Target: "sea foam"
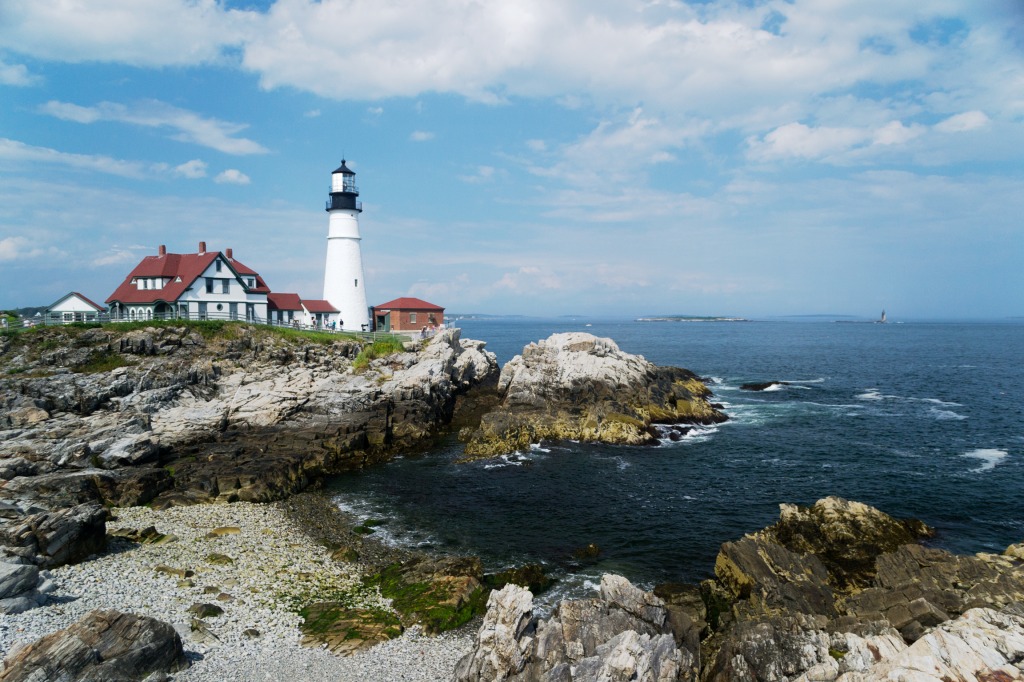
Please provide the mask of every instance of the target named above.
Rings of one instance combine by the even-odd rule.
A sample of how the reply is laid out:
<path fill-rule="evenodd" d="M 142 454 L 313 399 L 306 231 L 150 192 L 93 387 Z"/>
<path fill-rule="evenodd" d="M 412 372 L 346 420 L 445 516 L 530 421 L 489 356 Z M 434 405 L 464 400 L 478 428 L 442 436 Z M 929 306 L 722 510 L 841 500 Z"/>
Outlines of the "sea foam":
<path fill-rule="evenodd" d="M 973 473 L 983 472 L 992 469 L 1002 462 L 1008 455 L 1008 451 L 996 449 L 976 449 L 963 454 L 962 457 L 972 458 L 982 460 L 982 466 L 969 470 Z"/>

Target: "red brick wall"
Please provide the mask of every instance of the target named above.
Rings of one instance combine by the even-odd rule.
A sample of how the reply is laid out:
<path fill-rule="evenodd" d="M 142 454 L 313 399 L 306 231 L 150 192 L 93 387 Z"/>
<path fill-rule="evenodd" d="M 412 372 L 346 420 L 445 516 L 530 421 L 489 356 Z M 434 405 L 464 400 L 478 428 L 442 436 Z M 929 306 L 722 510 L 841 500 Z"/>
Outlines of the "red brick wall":
<path fill-rule="evenodd" d="M 420 331 L 424 326 L 439 325 L 443 322 L 443 309 L 439 310 L 407 310 L 391 309 L 390 318 L 392 331 Z M 415 321 L 411 320 L 413 315 L 415 315 Z"/>

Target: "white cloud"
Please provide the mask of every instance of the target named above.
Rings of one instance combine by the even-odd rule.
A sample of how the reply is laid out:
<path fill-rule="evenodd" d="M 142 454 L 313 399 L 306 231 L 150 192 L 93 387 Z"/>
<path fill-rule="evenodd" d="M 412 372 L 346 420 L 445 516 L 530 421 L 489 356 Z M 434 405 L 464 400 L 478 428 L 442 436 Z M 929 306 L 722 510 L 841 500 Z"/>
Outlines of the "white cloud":
<path fill-rule="evenodd" d="M 699 121 L 671 122 L 663 118 L 645 113 L 642 108 L 636 108 L 599 123 L 591 132 L 574 142 L 558 149 L 556 155 L 558 159 L 554 164 L 546 166 L 537 165 L 531 166 L 531 172 L 542 177 L 557 179 L 576 186 L 600 188 L 607 195 L 610 187 L 623 187 L 624 183 L 635 184 L 645 169 L 675 159 L 672 151 L 681 149 L 701 136 L 709 127 L 708 123 Z"/>
<path fill-rule="evenodd" d="M 910 126 L 906 126 L 900 121 L 893 121 L 873 132 L 872 138 L 872 144 L 877 145 L 896 145 L 903 144 L 923 134 L 925 130 L 923 126 L 915 124 Z"/>
<path fill-rule="evenodd" d="M 237 169 L 229 169 L 220 173 L 214 178 L 214 182 L 221 184 L 232 184 L 245 185 L 250 184 L 251 181 L 249 177 Z"/>
<path fill-rule="evenodd" d="M 941 132 L 949 133 L 954 132 L 964 132 L 985 127 L 990 121 L 989 117 L 982 111 L 974 110 L 952 116 L 936 124 L 935 129 Z"/>
<path fill-rule="evenodd" d="M 7 64 L 4 60 L 0 59 L 0 85 L 21 86 L 28 86 L 36 84 L 40 79 L 30 74 L 28 70 L 24 65 L 18 64 Z"/>
<path fill-rule="evenodd" d="M 845 151 L 869 139 L 869 134 L 862 129 L 825 127 L 812 128 L 801 123 L 795 122 L 777 128 L 764 136 L 763 140 L 752 140 L 751 145 L 751 155 L 758 159 L 798 158 L 815 159 Z"/>
<path fill-rule="evenodd" d="M 383 114 L 384 110 L 382 107 L 376 106 L 367 108 L 367 112 L 373 116 L 380 116 Z"/>
<path fill-rule="evenodd" d="M 194 159 L 179 165 L 174 168 L 175 173 L 189 179 L 198 179 L 206 176 L 207 164 L 200 159 Z"/>
<path fill-rule="evenodd" d="M 6 138 L 0 138 L 0 161 L 5 160 L 18 162 L 45 163 L 52 163 L 95 171 L 130 178 L 143 178 L 161 170 L 160 165 L 121 160 L 102 155 L 88 155 L 63 152 L 50 148 L 34 146 Z"/>
<path fill-rule="evenodd" d="M 155 128 L 169 128 L 176 131 L 172 139 L 204 146 L 232 155 L 265 154 L 267 149 L 258 143 L 235 135 L 249 126 L 245 124 L 232 123 L 204 117 L 194 112 L 179 108 L 157 100 L 146 100 L 130 106 L 111 102 L 102 102 L 92 107 L 86 107 L 67 102 L 49 101 L 40 107 L 41 111 L 57 118 L 87 124 L 103 121 L 114 121 Z"/>
<path fill-rule="evenodd" d="M 92 61 L 115 62 L 141 66 L 191 65 L 220 60 L 226 47 L 241 44 L 252 23 L 253 13 L 227 10 L 217 0 L 91 0 L 87 2 L 66 2 L 58 0 L 5 0 L 0 10 L 0 45 L 12 51 L 50 60 L 75 62 Z"/>
<path fill-rule="evenodd" d="M 748 150 L 750 157 L 756 160 L 768 160 L 794 158 L 809 160 L 824 160 L 832 162 L 848 162 L 855 158 L 864 158 L 869 149 L 903 145 L 927 132 L 924 126 L 917 124 L 906 126 L 900 121 L 891 121 L 876 127 L 838 127 L 826 126 L 812 127 L 796 122 L 780 126 L 759 139 L 755 137 L 748 138 Z"/>
<path fill-rule="evenodd" d="M 31 246 L 31 242 L 27 239 L 23 237 L 9 237 L 0 240 L 0 262 L 5 261 L 11 261 L 25 257 L 26 253 L 30 251 Z"/>
<path fill-rule="evenodd" d="M 315 118 L 320 117 L 322 113 L 320 109 L 313 109 L 304 113 L 304 117 L 309 118 Z"/>
<path fill-rule="evenodd" d="M 460 175 L 458 179 L 471 184 L 477 184 L 491 181 L 494 178 L 496 170 L 494 167 L 486 165 L 477 166 L 476 173 L 469 175 Z"/>
<path fill-rule="evenodd" d="M 423 142 L 432 140 L 435 136 L 434 132 L 422 131 L 415 131 L 410 134 L 410 140 L 416 142 Z"/>
<path fill-rule="evenodd" d="M 547 150 L 547 146 L 544 140 L 538 139 L 531 139 L 526 141 L 526 145 L 531 151 L 538 152 L 543 152 Z"/>

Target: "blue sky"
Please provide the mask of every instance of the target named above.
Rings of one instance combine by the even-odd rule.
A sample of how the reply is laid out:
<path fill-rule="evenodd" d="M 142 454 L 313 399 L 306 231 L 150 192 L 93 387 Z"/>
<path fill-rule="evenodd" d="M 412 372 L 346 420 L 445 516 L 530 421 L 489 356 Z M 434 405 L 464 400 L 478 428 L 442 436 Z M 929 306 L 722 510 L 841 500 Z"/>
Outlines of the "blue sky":
<path fill-rule="evenodd" d="M 415 295 L 457 312 L 541 315 L 721 314 L 754 317 L 813 313 L 875 316 L 885 307 L 893 319 L 1024 316 L 1024 4 L 1018 0 L 800 0 L 680 2 L 673 0 L 433 0 L 280 0 L 263 2 L 196 0 L 0 0 L 0 307 L 48 304 L 73 289 L 102 302 L 140 258 L 166 243 L 170 252 L 233 248 L 237 258 L 260 272 L 271 288 L 317 299 L 322 295 L 328 177 L 343 155 L 356 172 L 363 202 L 362 246 L 370 304 Z"/>

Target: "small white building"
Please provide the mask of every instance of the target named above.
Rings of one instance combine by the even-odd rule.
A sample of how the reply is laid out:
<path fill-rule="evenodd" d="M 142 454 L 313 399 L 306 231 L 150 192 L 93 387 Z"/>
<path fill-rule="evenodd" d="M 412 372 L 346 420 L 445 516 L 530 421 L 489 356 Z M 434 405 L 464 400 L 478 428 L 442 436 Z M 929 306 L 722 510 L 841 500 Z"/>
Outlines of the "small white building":
<path fill-rule="evenodd" d="M 340 329 L 344 329 L 344 323 L 339 310 L 328 301 L 324 300 L 302 300 L 301 304 L 305 312 L 305 325 L 321 329 L 327 329 L 331 328 Z"/>
<path fill-rule="evenodd" d="M 206 250 L 206 242 L 200 242 L 198 253 L 182 254 L 167 253 L 165 246 L 161 245 L 156 256 L 146 256 L 129 274 L 124 281 L 106 301 L 112 319 L 121 320 L 169 319 L 176 318 L 207 320 L 242 320 L 265 323 L 268 318 L 268 300 L 269 289 L 258 273 L 234 258 L 230 248 L 223 252 Z"/>
<path fill-rule="evenodd" d="M 49 324 L 61 323 L 68 324 L 75 322 L 97 322 L 107 309 L 91 300 L 78 292 L 70 292 L 46 308 L 45 321 Z"/>

